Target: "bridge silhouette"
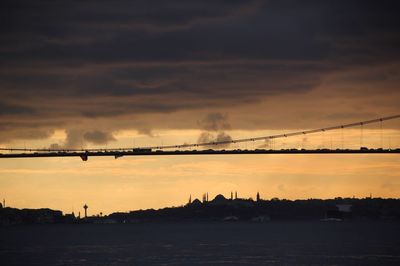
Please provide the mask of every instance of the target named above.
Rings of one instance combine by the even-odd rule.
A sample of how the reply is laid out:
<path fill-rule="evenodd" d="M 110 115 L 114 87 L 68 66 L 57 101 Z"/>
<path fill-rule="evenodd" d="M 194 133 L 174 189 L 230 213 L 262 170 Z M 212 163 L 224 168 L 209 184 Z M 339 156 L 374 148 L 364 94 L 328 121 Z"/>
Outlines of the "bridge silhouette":
<path fill-rule="evenodd" d="M 373 149 L 362 146 L 362 130 L 365 125 L 379 123 L 382 131 L 382 122 L 390 120 L 399 119 L 400 115 L 394 115 L 375 119 L 340 125 L 303 131 L 299 131 L 281 134 L 258 137 L 235 139 L 220 141 L 172 145 L 146 146 L 140 147 L 93 149 L 55 149 L 15 148 L 0 148 L 0 151 L 6 151 L 7 153 L 0 153 L 0 158 L 23 158 L 46 157 L 80 157 L 83 161 L 87 161 L 88 157 L 97 156 L 112 156 L 116 159 L 125 156 L 149 156 L 172 155 L 211 155 L 256 154 L 400 154 L 400 148 L 391 148 L 385 149 L 382 147 Z M 328 149 L 324 148 L 318 149 L 298 149 L 294 148 L 284 149 L 233 149 L 227 150 L 218 148 L 240 143 L 244 143 L 260 141 L 272 141 L 276 139 L 288 138 L 297 136 L 313 134 L 330 131 L 341 130 L 355 127 L 361 127 L 360 145 L 360 149 L 346 149 L 342 147 L 341 149 Z M 196 149 L 204 148 L 200 150 Z"/>

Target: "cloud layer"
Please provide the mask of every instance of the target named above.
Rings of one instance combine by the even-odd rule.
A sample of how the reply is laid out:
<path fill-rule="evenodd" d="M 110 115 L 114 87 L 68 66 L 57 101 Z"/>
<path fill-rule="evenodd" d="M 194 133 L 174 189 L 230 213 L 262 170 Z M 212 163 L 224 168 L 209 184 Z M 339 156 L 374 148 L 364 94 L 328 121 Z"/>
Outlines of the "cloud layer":
<path fill-rule="evenodd" d="M 310 126 L 319 126 L 322 121 L 332 123 L 399 113 L 400 35 L 399 3 L 395 1 L 311 1 L 301 2 L 292 0 L 248 1 L 240 0 L 220 1 L 167 1 L 156 0 L 152 1 L 121 1 L 112 5 L 105 1 L 6 1 L 1 11 L 0 62 L 0 143 L 6 143 L 13 140 L 47 138 L 57 129 L 65 129 L 69 133 L 65 145 L 76 145 L 72 132 L 79 132 L 79 139 L 95 144 L 102 144 L 115 140 L 111 132 L 122 129 L 134 129 L 150 135 L 153 129 L 186 129 L 197 128 L 217 131 L 212 121 L 205 122 L 200 119 L 210 114 L 228 114 L 235 129 L 257 129 Z M 107 132 L 97 130 L 106 127 Z"/>

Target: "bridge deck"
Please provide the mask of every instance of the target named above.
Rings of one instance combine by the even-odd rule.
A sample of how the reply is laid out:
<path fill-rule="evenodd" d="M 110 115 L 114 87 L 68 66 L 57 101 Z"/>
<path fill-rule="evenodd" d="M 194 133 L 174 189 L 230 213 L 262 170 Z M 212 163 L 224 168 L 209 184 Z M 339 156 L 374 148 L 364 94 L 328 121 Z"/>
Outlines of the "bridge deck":
<path fill-rule="evenodd" d="M 25 153 L 14 153 L 0 154 L 0 158 L 21 158 L 44 157 L 79 157 L 106 156 L 113 156 L 117 158 L 124 156 L 150 156 L 173 155 L 227 155 L 250 154 L 400 154 L 400 149 L 348 149 L 340 150 L 342 149 L 331 150 L 327 149 L 315 150 L 298 150 L 294 149 L 292 150 L 201 150 L 197 151 L 193 150 L 177 151 L 151 151 L 147 152 L 127 151 L 122 151 L 86 152 L 47 152 Z"/>

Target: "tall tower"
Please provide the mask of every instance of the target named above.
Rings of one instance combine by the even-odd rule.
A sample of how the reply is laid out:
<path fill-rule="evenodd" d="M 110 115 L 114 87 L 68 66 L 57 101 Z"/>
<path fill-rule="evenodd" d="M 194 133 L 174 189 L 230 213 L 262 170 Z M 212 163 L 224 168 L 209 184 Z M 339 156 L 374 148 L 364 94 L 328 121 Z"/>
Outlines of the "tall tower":
<path fill-rule="evenodd" d="M 235 191 L 235 199 L 239 198 L 237 196 L 237 191 Z"/>
<path fill-rule="evenodd" d="M 188 204 L 191 204 L 192 203 L 191 194 L 190 195 Z"/>
<path fill-rule="evenodd" d="M 6 207 L 5 203 L 5 199 L 3 199 L 3 208 L 5 208 Z"/>
<path fill-rule="evenodd" d="M 88 207 L 86 203 L 83 207 L 85 212 L 85 216 L 83 217 L 87 218 L 87 211 Z"/>
<path fill-rule="evenodd" d="M 231 195 L 230 199 L 233 200 L 233 192 L 231 190 Z"/>
<path fill-rule="evenodd" d="M 260 200 L 260 196 L 259 192 L 257 192 L 256 199 L 257 202 L 261 201 Z"/>

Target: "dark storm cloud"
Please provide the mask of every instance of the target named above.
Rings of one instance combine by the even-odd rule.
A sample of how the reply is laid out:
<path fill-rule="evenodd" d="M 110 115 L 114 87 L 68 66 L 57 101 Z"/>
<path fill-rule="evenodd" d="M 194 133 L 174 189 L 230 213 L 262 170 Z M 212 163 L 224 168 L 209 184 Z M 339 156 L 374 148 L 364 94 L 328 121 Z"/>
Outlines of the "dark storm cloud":
<path fill-rule="evenodd" d="M 228 16 L 237 13 L 243 13 L 258 1 L 236 0 L 192 0 L 188 1 L 172 0 L 167 2 L 162 0 L 122 0 L 112 4 L 108 1 L 100 0 L 95 1 L 91 0 L 83 2 L 79 0 L 61 1 L 44 0 L 32 1 L 11 0 L 2 2 L 5 10 L 3 17 L 4 21 L 11 22 L 13 27 L 13 32 L 26 32 L 26 26 L 41 33 L 47 33 L 51 35 L 63 33 L 61 26 L 70 27 L 74 26 L 101 25 L 107 27 L 112 27 L 119 28 L 128 26 L 133 27 L 142 27 L 148 25 L 152 25 L 164 28 L 175 26 L 181 27 L 199 20 L 203 20 Z M 49 25 L 49 21 L 54 23 Z"/>
<path fill-rule="evenodd" d="M 370 98 L 373 105 L 378 103 L 372 100 L 377 93 L 370 84 L 376 85 L 390 97 L 398 97 L 398 68 L 400 56 L 400 25 L 398 1 L 370 1 L 352 0 L 348 1 L 244 0 L 205 0 L 167 1 L 159 0 L 119 1 L 112 4 L 108 1 L 9 1 L 3 2 L 0 14 L 0 127 L 4 129 L 0 135 L 3 140 L 14 138 L 16 132 L 24 128 L 46 132 L 56 128 L 70 128 L 83 120 L 123 118 L 127 120 L 144 115 L 182 112 L 209 108 L 211 112 L 222 108 L 225 112 L 276 97 L 283 99 L 288 95 L 303 95 L 319 89 L 328 93 L 337 88 L 336 96 L 340 102 L 352 100 L 342 111 L 326 109 L 325 117 L 357 116 L 351 108 L 358 100 L 357 95 Z M 154 123 L 131 125 L 141 132 L 149 132 L 163 123 Z M 322 92 L 320 98 L 309 100 L 309 106 L 326 99 Z M 292 104 L 285 112 L 297 114 L 299 109 Z M 271 111 L 281 112 L 279 105 L 270 104 Z M 71 130 L 71 142 L 77 134 L 81 142 L 82 132 L 74 134 Z M 392 105 L 391 100 L 379 99 L 386 106 Z M 374 110 L 361 110 L 365 114 L 374 114 Z M 276 121 L 267 125 L 274 128 Z"/>
<path fill-rule="evenodd" d="M 106 144 L 111 141 L 116 141 L 116 140 L 112 133 L 98 130 L 93 130 L 95 131 L 90 131 L 85 133 L 83 136 L 86 141 L 97 145 Z"/>
<path fill-rule="evenodd" d="M 104 145 L 116 140 L 112 133 L 107 131 L 100 130 L 96 130 L 86 131 L 80 128 L 74 128 L 66 130 L 66 140 L 62 143 L 53 143 L 47 148 L 52 149 L 70 149 L 84 148 L 88 145 L 86 144 Z"/>
<path fill-rule="evenodd" d="M 17 105 L 15 105 L 3 103 L 0 102 L 0 116 L 3 115 L 14 115 L 29 114 L 35 111 L 34 109 L 28 107 Z"/>

